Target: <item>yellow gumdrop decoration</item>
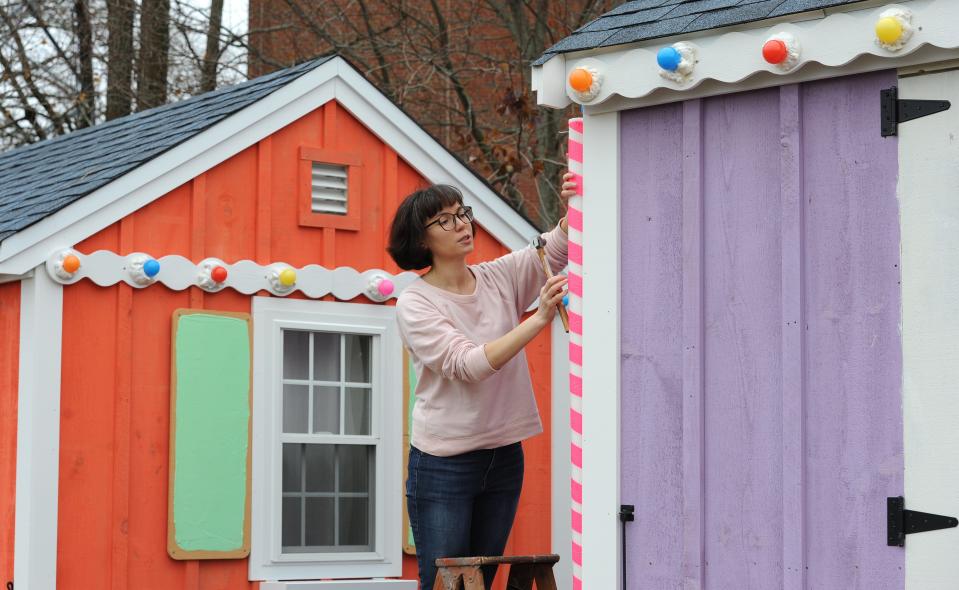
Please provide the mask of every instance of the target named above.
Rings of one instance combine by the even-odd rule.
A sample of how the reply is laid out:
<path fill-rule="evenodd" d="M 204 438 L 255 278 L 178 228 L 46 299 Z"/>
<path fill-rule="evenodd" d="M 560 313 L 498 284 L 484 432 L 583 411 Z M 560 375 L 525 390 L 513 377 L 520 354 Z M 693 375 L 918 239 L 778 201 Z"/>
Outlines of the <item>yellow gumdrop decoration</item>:
<path fill-rule="evenodd" d="M 279 277 L 279 283 L 285 287 L 289 287 L 295 284 L 296 280 L 296 273 L 292 268 L 287 268 L 280 272 Z"/>
<path fill-rule="evenodd" d="M 877 38 L 883 43 L 892 44 L 899 40 L 903 32 L 903 26 L 897 18 L 891 17 L 883 17 L 877 21 L 875 29 Z"/>
<path fill-rule="evenodd" d="M 593 76 L 586 68 L 576 68 L 569 74 L 569 82 L 571 87 L 578 92 L 585 92 L 589 90 L 593 83 Z"/>

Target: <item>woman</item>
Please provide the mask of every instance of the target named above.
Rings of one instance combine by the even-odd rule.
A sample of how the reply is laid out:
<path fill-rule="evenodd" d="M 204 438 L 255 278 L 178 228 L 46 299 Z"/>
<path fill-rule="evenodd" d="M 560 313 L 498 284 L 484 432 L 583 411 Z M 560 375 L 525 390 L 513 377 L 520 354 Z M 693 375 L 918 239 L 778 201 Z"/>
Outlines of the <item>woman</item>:
<path fill-rule="evenodd" d="M 473 211 L 464 205 L 462 195 L 452 186 L 436 185 L 409 195 L 399 207 L 392 223 L 388 251 L 399 266 L 407 270 L 430 269 L 403 291 L 396 304 L 400 337 L 410 352 L 418 378 L 413 418 L 407 485 L 407 505 L 417 552 L 421 589 L 432 590 L 436 574 L 435 559 L 441 557 L 502 555 L 512 526 L 523 482 L 524 462 L 520 441 L 542 432 L 523 347 L 549 325 L 564 294 L 566 279 L 561 274 L 546 280 L 537 253 L 530 247 L 481 264 L 467 265 L 465 259 L 474 249 Z M 546 258 L 555 274 L 567 264 L 567 222 L 565 216 L 554 230 L 544 234 Z M 564 175 L 563 199 L 576 193 L 569 173 Z M 540 304 L 534 314 L 520 322 L 521 315 L 538 296 Z M 496 567 L 483 568 L 486 587 L 491 587 Z"/>

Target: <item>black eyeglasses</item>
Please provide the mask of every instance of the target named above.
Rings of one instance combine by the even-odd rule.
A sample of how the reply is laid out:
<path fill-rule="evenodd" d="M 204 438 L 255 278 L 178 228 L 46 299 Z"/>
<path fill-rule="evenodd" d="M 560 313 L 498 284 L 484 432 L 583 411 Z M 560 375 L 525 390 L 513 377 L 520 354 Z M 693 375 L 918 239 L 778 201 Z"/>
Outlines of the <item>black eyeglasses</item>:
<path fill-rule="evenodd" d="M 472 208 L 468 206 L 464 206 L 456 215 L 449 213 L 441 213 L 437 219 L 425 225 L 424 229 L 438 223 L 443 230 L 448 231 L 452 231 L 455 226 L 454 217 L 459 219 L 464 224 L 473 222 L 473 215 Z"/>

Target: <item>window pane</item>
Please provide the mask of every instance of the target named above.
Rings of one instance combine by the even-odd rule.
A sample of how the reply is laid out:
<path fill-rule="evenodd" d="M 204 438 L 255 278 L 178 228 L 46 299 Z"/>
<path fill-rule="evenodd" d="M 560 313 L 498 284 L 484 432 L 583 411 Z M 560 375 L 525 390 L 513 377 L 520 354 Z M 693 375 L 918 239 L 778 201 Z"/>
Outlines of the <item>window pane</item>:
<path fill-rule="evenodd" d="M 298 492 L 302 491 L 302 444 L 283 444 L 282 473 L 282 492 Z"/>
<path fill-rule="evenodd" d="M 306 545 L 311 546 L 334 546 L 334 498 L 306 498 Z"/>
<path fill-rule="evenodd" d="M 371 389 L 350 388 L 346 388 L 344 420 L 344 434 L 351 435 L 369 435 L 371 430 L 370 393 L 371 395 Z"/>
<path fill-rule="evenodd" d="M 355 545 L 366 546 L 371 545 L 369 536 L 370 522 L 370 503 L 368 498 L 340 498 L 339 528 L 339 545 Z"/>
<path fill-rule="evenodd" d="M 301 379 L 305 380 L 309 378 L 309 341 L 310 333 L 305 331 L 283 330 L 283 379 Z"/>
<path fill-rule="evenodd" d="M 302 546 L 301 533 L 301 498 L 297 497 L 288 497 L 283 499 L 282 508 L 282 546 L 287 547 Z"/>
<path fill-rule="evenodd" d="M 340 333 L 314 332 L 314 372 L 313 381 L 340 381 Z"/>
<path fill-rule="evenodd" d="M 370 383 L 371 365 L 371 345 L 372 337 L 360 335 L 345 335 L 346 363 L 346 370 L 347 376 L 346 381 L 357 383 Z"/>
<path fill-rule="evenodd" d="M 334 445 L 325 445 L 311 444 L 306 446 L 306 492 L 327 492 L 332 493 L 334 489 Z"/>
<path fill-rule="evenodd" d="M 340 434 L 340 387 L 318 386 L 314 386 L 313 427 L 313 433 L 323 433 Z"/>
<path fill-rule="evenodd" d="M 288 433 L 308 433 L 309 403 L 309 387 L 305 385 L 294 385 L 284 384 L 283 389 L 283 432 Z"/>
<path fill-rule="evenodd" d="M 339 485 L 339 492 L 370 493 L 370 458 L 372 454 L 372 447 L 359 445 L 340 445 L 338 449 Z"/>

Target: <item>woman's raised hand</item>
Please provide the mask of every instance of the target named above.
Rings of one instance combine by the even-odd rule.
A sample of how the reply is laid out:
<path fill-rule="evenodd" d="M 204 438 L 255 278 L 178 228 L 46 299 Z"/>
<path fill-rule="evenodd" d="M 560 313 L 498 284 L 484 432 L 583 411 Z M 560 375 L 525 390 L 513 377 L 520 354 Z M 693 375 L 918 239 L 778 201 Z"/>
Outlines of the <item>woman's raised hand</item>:
<path fill-rule="evenodd" d="M 551 321 L 557 310 L 557 305 L 562 305 L 562 299 L 565 294 L 565 287 L 567 283 L 567 277 L 563 275 L 555 275 L 547 280 L 540 293 L 539 306 L 536 314 L 547 324 Z"/>
<path fill-rule="evenodd" d="M 574 180 L 574 174 L 567 171 L 563 176 L 563 181 L 561 193 L 561 196 L 564 202 L 577 194 L 577 184 Z"/>

